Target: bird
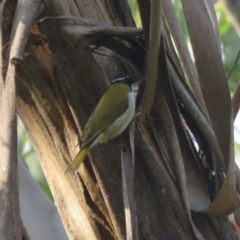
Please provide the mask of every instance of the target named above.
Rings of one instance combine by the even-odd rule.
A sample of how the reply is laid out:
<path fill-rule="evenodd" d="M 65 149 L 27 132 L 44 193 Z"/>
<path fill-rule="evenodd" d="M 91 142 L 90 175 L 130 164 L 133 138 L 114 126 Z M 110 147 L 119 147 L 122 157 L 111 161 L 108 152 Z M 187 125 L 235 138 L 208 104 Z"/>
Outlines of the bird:
<path fill-rule="evenodd" d="M 132 85 L 133 81 L 128 75 L 124 74 L 119 74 L 111 81 L 111 85 L 101 98 L 98 103 L 90 117 L 85 127 L 83 132 L 81 144 L 80 143 L 81 148 L 67 170 L 68 171 L 70 170 L 77 171 L 84 160 L 90 149 L 100 143 L 106 142 L 111 139 L 116 137 L 122 133 L 127 127 L 133 118 L 135 113 L 135 96 L 132 89 Z"/>

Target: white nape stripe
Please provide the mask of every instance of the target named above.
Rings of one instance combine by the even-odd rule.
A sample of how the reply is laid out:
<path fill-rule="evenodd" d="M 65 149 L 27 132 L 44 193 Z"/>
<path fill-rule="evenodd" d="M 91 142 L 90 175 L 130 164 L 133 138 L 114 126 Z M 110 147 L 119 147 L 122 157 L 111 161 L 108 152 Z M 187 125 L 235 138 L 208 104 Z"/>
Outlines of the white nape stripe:
<path fill-rule="evenodd" d="M 126 79 L 126 77 L 122 77 L 122 78 L 113 79 L 112 82 L 114 82 L 124 80 Z"/>

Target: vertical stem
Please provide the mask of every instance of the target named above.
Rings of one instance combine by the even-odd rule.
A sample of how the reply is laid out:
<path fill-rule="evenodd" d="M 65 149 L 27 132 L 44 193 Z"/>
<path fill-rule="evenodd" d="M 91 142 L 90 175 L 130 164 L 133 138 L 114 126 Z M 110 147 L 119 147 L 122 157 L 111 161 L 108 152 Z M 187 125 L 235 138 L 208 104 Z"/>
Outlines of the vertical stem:
<path fill-rule="evenodd" d="M 141 104 L 140 104 L 142 112 L 140 117 L 144 117 L 144 115 L 148 115 L 151 111 L 155 96 L 157 81 L 158 75 L 159 53 L 160 46 L 161 30 L 161 24 L 162 10 L 161 12 L 162 7 L 161 0 L 152 0 L 151 3 L 150 27 L 149 38 L 148 52 L 147 59 L 147 65 L 146 76 L 143 95 L 141 100 Z"/>
<path fill-rule="evenodd" d="M 4 82 L 2 68 L 3 68 L 2 55 L 2 40 L 3 10 L 6 1 L 3 1 L 0 5 L 0 47 L 1 51 L 0 60 L 0 157 L 1 155 L 0 164 L 0 212 L 0 236 L 1 240 L 18 240 L 22 239 L 22 223 L 20 217 L 19 197 L 18 188 L 17 154 L 17 141 L 16 118 L 16 106 L 15 99 L 16 101 L 15 84 L 15 65 L 10 63 L 6 80 Z"/>

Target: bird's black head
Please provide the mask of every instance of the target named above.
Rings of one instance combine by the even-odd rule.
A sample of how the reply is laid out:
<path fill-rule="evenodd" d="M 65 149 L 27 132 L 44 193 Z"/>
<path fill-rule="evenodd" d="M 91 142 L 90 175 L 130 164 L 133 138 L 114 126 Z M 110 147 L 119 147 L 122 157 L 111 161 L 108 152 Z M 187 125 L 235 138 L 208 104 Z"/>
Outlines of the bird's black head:
<path fill-rule="evenodd" d="M 122 82 L 128 84 L 130 86 L 135 82 L 127 75 L 122 73 L 117 75 L 116 75 L 114 79 L 112 80 L 111 84 Z"/>

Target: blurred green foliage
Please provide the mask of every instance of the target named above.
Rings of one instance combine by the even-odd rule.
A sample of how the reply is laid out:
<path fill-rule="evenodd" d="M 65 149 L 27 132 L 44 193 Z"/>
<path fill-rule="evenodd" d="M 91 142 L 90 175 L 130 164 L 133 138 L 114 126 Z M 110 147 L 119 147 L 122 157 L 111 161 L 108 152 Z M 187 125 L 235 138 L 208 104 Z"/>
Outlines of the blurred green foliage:
<path fill-rule="evenodd" d="M 223 60 L 225 71 L 228 75 L 228 73 L 240 49 L 240 39 L 232 25 L 228 20 L 227 16 L 222 5 L 218 3 L 215 7 L 217 14 L 219 25 L 219 29 L 222 45 Z M 234 91 L 239 80 L 240 72 L 240 61 L 238 61 L 234 67 L 234 68 L 229 79 L 229 86 L 231 91 Z"/>
<path fill-rule="evenodd" d="M 222 45 L 222 55 L 226 76 L 235 59 L 240 48 L 240 40 L 233 27 L 229 21 L 222 5 L 218 3 L 215 6 L 219 23 L 219 29 Z M 30 172 L 34 178 L 39 184 L 50 198 L 52 198 L 49 188 L 45 179 L 39 163 L 36 156 L 26 131 L 20 121 L 18 121 L 18 149 L 19 153 L 27 166 Z M 181 1 L 177 0 L 173 0 L 177 15 L 186 40 L 190 47 L 190 42 L 181 3 Z M 240 62 L 238 61 L 234 68 L 229 80 L 229 85 L 231 92 L 235 89 L 237 82 L 238 84 L 240 73 Z M 141 23 L 140 16 L 137 5 L 136 0 L 128 0 L 131 10 L 137 26 L 141 28 Z M 236 148 L 236 152 L 239 154 L 240 150 L 239 144 Z"/>
<path fill-rule="evenodd" d="M 19 118 L 18 121 L 18 153 L 21 158 L 22 159 L 29 170 L 29 171 L 35 180 L 41 187 L 46 194 L 52 199 L 53 199 L 49 187 L 45 178 L 38 160 L 26 130 L 23 125 Z"/>
<path fill-rule="evenodd" d="M 140 16 L 137 4 L 137 1 L 135 0 L 128 0 L 129 5 L 132 13 L 132 15 L 135 21 L 137 27 L 142 27 L 141 22 Z"/>

